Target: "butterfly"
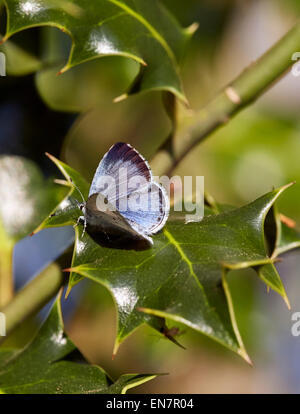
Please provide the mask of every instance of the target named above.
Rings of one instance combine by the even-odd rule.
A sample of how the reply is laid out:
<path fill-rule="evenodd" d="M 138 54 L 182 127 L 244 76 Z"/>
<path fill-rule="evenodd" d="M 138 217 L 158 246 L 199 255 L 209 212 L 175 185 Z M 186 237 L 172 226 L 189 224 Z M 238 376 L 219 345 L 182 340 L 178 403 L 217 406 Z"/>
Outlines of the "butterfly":
<path fill-rule="evenodd" d="M 79 218 L 77 224 L 81 222 L 89 235 L 98 242 L 117 247 L 132 248 L 132 244 L 140 242 L 145 243 L 148 247 L 153 245 L 152 235 L 160 231 L 165 225 L 169 215 L 170 205 L 168 196 L 165 190 L 161 185 L 154 181 L 150 167 L 144 157 L 130 145 L 120 142 L 113 145 L 104 156 L 98 166 L 91 184 L 87 201 L 79 205 L 83 213 Z"/>

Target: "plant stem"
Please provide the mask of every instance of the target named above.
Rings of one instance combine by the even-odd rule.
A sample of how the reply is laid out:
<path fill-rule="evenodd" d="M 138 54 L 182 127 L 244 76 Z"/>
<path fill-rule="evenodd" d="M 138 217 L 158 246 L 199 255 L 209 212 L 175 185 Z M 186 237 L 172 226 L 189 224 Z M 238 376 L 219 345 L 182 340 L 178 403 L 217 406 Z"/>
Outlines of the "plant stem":
<path fill-rule="evenodd" d="M 13 296 L 13 290 L 12 267 L 12 259 L 13 245 L 9 246 L 6 246 L 2 248 L 0 260 L 0 308 L 6 305 L 12 300 Z"/>
<path fill-rule="evenodd" d="M 53 263 L 43 271 L 23 288 L 6 307 L 0 310 L 5 315 L 6 325 L 6 335 L 8 335 L 21 323 L 27 318 L 42 308 L 59 290 L 66 282 L 66 274 L 63 274 L 57 264 Z M 0 341 L 5 339 L 5 337 L 0 337 Z"/>
<path fill-rule="evenodd" d="M 14 242 L 6 234 L 3 226 L 0 221 L 0 243 L 1 247 L 0 262 L 0 308 L 7 305 L 12 299 L 13 295 L 13 287 L 12 264 L 12 258 Z"/>
<path fill-rule="evenodd" d="M 157 154 L 153 158 L 151 165 L 155 175 L 170 174 L 178 164 L 191 150 L 196 145 L 202 141 L 212 133 L 225 124 L 242 109 L 252 103 L 270 87 L 295 63 L 292 59 L 292 56 L 295 52 L 300 51 L 300 22 L 298 22 L 289 32 L 261 57 L 255 62 L 250 65 L 245 71 L 226 87 L 204 108 L 199 111 L 191 120 L 188 124 L 178 130 L 174 139 L 168 139 Z"/>

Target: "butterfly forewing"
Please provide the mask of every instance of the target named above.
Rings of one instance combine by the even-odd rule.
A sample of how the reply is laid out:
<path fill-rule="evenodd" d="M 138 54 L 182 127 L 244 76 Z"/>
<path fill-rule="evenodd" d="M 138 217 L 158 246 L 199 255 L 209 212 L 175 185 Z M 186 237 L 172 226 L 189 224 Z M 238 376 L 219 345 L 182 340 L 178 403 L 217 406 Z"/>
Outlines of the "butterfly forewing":
<path fill-rule="evenodd" d="M 126 219 L 133 231 L 149 240 L 147 236 L 158 232 L 164 225 L 168 217 L 169 211 L 169 199 L 164 189 L 152 180 L 152 174 L 149 166 L 146 160 L 132 147 L 128 144 L 124 143 L 117 143 L 105 154 L 97 169 L 90 188 L 89 195 L 89 199 L 96 194 L 100 194 L 99 201 L 104 201 L 108 204 Z M 112 227 L 118 226 L 117 222 L 111 223 Z M 102 227 L 100 221 L 98 226 Z M 109 214 L 106 219 L 109 221 Z"/>
<path fill-rule="evenodd" d="M 125 143 L 117 143 L 111 147 L 101 160 L 95 174 L 90 188 L 89 195 L 105 191 L 107 191 L 108 201 L 112 202 L 128 194 L 128 186 L 125 186 L 131 178 L 138 176 L 143 177 L 145 182 L 151 182 L 152 176 L 150 168 L 146 160 L 131 146 Z M 114 182 L 114 185 L 105 185 L 109 181 L 108 177 L 112 179 L 110 183 Z"/>

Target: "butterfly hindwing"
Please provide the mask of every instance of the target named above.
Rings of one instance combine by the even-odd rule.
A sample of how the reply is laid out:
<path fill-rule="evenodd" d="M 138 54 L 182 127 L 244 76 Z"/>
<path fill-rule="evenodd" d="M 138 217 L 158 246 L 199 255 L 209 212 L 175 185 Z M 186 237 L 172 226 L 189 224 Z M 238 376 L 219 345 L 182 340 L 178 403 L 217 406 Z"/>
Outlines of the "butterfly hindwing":
<path fill-rule="evenodd" d="M 133 207 L 129 202 L 126 210 L 119 210 L 120 214 L 128 221 L 135 230 L 144 234 L 149 235 L 157 233 L 165 224 L 168 218 L 170 205 L 168 197 L 164 189 L 160 185 L 155 182 L 151 182 L 148 187 L 129 194 L 133 201 Z M 135 203 L 135 198 L 138 201 Z"/>
<path fill-rule="evenodd" d="M 102 245 L 105 245 L 109 247 L 116 247 L 129 248 L 134 246 L 135 249 L 143 248 L 153 244 L 153 242 L 151 238 L 141 232 L 136 231 L 126 219 L 117 211 L 111 211 L 108 205 L 106 211 L 99 210 L 97 206 L 97 198 L 103 196 L 101 194 L 94 194 L 88 198 L 84 209 L 87 231 L 94 240 Z"/>

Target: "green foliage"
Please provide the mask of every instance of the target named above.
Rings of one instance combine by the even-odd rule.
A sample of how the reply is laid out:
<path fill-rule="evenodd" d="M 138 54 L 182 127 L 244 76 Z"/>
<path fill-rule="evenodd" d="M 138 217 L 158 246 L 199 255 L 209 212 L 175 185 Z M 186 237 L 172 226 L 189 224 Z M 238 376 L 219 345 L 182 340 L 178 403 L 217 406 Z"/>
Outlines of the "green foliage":
<path fill-rule="evenodd" d="M 61 186 L 55 185 L 49 181 L 45 181 L 40 170 L 33 162 L 22 157 L 14 156 L 0 156 L 0 194 L 1 198 L 0 211 L 0 225 L 4 232 L 6 238 L 10 240 L 14 243 L 26 236 L 29 235 L 43 218 L 50 213 L 57 203 L 66 192 Z"/>
<path fill-rule="evenodd" d="M 4 306 L 11 298 L 12 294 L 12 253 L 14 246 L 17 241 L 30 234 L 46 215 L 48 215 L 66 193 L 65 188 L 44 180 L 41 172 L 33 162 L 22 157 L 14 156 L 1 156 L 0 161 L 0 243 L 1 252 L 0 261 L 0 307 Z"/>
<path fill-rule="evenodd" d="M 166 318 L 207 336 L 251 362 L 240 334 L 228 279 L 231 271 L 252 268 L 266 286 L 279 294 L 290 307 L 289 300 L 275 265 L 279 255 L 300 246 L 300 234 L 289 219 L 279 214 L 275 202 L 288 186 L 281 185 L 294 179 L 299 145 L 295 135 L 296 124 L 255 114 L 251 118 L 241 118 L 217 134 L 218 141 L 211 158 L 202 150 L 202 161 L 196 151 L 192 171 L 194 176 L 199 165 L 203 176 L 206 162 L 211 169 L 213 159 L 225 178 L 222 186 L 217 177 L 218 194 L 225 192 L 230 198 L 247 201 L 268 190 L 275 182 L 278 188 L 239 208 L 217 203 L 208 195 L 204 219 L 199 223 L 184 224 L 183 217 L 173 214 L 162 232 L 154 237 L 154 247 L 141 251 L 110 248 L 97 244 L 79 225 L 75 229 L 75 243 L 70 272 L 68 291 L 85 278 L 105 287 L 113 297 L 117 313 L 117 332 L 113 354 L 130 334 L 143 324 L 147 324 L 176 344 L 174 337 L 167 331 Z M 101 143 L 100 153 L 110 139 L 97 114 L 109 120 L 107 129 L 115 141 L 122 124 L 122 133 L 126 136 L 122 117 L 116 118 L 107 106 L 108 96 L 124 90 L 131 83 L 127 91 L 116 100 L 121 100 L 133 93 L 152 90 L 163 91 L 163 104 L 171 122 L 171 129 L 166 133 L 155 115 L 149 116 L 147 104 L 141 125 L 151 138 L 143 138 L 136 126 L 138 117 L 126 116 L 139 106 L 139 101 L 132 100 L 126 111 L 120 104 L 120 112 L 137 132 L 140 146 L 147 140 L 149 153 L 164 142 L 160 136 L 182 140 L 187 152 L 189 134 L 182 136 L 176 132 L 178 116 L 175 98 L 187 103 L 182 87 L 179 69 L 182 57 L 196 25 L 183 29 L 159 0 L 0 0 L 7 9 L 7 25 L 1 49 L 7 56 L 7 73 L 14 75 L 24 75 L 36 72 L 35 80 L 38 91 L 48 107 L 58 110 L 79 111 L 101 106 L 96 112 L 96 128 L 89 123 L 89 129 L 94 131 L 100 123 L 106 137 Z M 34 164 L 20 157 L 0 157 L 0 243 L 1 247 L 0 270 L 0 307 L 5 306 L 12 297 L 12 252 L 14 244 L 33 230 L 76 224 L 80 212 L 81 192 L 87 200 L 89 185 L 76 170 L 49 155 L 64 176 L 57 187 L 45 180 Z M 33 341 L 22 350 L 0 349 L 0 393 L 124 393 L 130 388 L 152 379 L 155 375 L 123 375 L 115 382 L 98 366 L 89 365 L 64 332 L 59 296 L 47 320 Z M 265 68 L 276 60 L 266 56 L 266 64 L 254 65 L 243 79 L 235 92 L 241 102 L 230 102 L 230 108 L 203 112 L 212 125 L 204 136 L 211 132 L 224 120 L 234 114 L 232 103 L 238 108 L 248 104 L 265 90 L 269 83 L 279 76 L 290 63 L 288 47 L 284 50 L 284 41 L 278 49 L 277 72 Z M 26 29 L 45 26 L 40 32 L 43 52 L 38 58 L 10 40 L 13 35 Z M 108 59 L 77 67 L 82 63 L 108 55 L 116 62 L 112 71 Z M 81 163 L 84 157 L 82 147 L 88 148 L 85 131 L 78 150 Z M 71 133 L 64 145 L 64 153 L 70 152 Z M 197 131 L 204 119 L 190 121 Z M 298 31 L 296 25 L 291 39 L 297 44 Z M 92 158 L 87 149 L 86 158 L 89 167 Z M 61 62 L 65 60 L 69 45 L 68 59 L 63 69 Z M 154 123 L 159 133 L 146 126 Z M 179 15 L 183 2 L 176 2 Z M 231 148 L 224 136 L 230 134 Z M 287 149 L 281 147 L 284 135 Z M 249 142 L 256 148 L 249 152 Z M 197 2 L 193 1 L 195 9 L 200 10 Z M 111 85 L 106 85 L 109 72 Z M 293 42 L 286 42 L 293 50 Z M 270 156 L 271 145 L 274 157 Z M 185 115 L 183 123 L 190 117 Z"/>
<path fill-rule="evenodd" d="M 182 101 L 186 101 L 182 88 L 179 73 L 179 63 L 183 54 L 186 44 L 193 32 L 191 29 L 182 29 L 168 11 L 156 0 L 101 0 L 94 2 L 87 0 L 46 0 L 42 1 L 5 0 L 7 11 L 7 29 L 4 40 L 8 39 L 14 34 L 28 28 L 39 26 L 54 26 L 67 33 L 72 38 L 72 46 L 68 61 L 60 73 L 81 63 L 103 56 L 122 56 L 130 58 L 138 62 L 141 66 L 140 73 L 129 89 L 128 93 L 146 90 L 167 90 L 173 93 Z"/>
<path fill-rule="evenodd" d="M 267 191 L 274 186 L 279 187 L 290 181 L 297 181 L 293 187 L 279 202 L 280 209 L 290 216 L 297 220 L 299 219 L 300 173 L 298 158 L 300 149 L 298 120 L 294 119 L 283 112 L 273 113 L 254 106 L 233 119 L 223 128 L 214 133 L 212 137 L 196 149 L 181 165 L 180 171 L 183 175 L 187 169 L 194 175 L 204 175 L 207 186 L 212 194 L 218 194 L 218 199 L 226 200 L 230 204 L 244 203 Z"/>
<path fill-rule="evenodd" d="M 274 203 L 286 187 L 282 187 L 268 193 L 246 206 L 236 209 L 214 205 L 206 210 L 207 215 L 201 223 L 184 224 L 183 220 L 172 220 L 172 215 L 163 231 L 155 237 L 154 248 L 142 251 L 116 249 L 99 246 L 86 232 L 82 237 L 82 227 L 76 228 L 76 239 L 69 285 L 69 290 L 84 277 L 88 278 L 106 287 L 114 299 L 118 313 L 118 329 L 114 352 L 125 338 L 143 323 L 147 323 L 154 328 L 161 332 L 164 317 L 179 322 L 208 336 L 248 359 L 235 319 L 232 300 L 226 278 L 227 270 L 253 267 L 264 282 L 281 295 L 288 304 L 288 300 L 282 283 L 274 265 L 278 253 L 270 241 L 273 234 L 280 230 L 276 212 L 272 210 Z M 80 212 L 74 199 L 80 200 L 79 194 L 73 183 L 87 196 L 88 186 L 78 173 L 65 164 L 51 157 L 63 174 L 70 189 L 68 196 L 60 203 L 54 213 L 42 223 L 39 229 L 58 225 L 75 224 Z"/>
<path fill-rule="evenodd" d="M 152 379 L 156 375 L 145 375 L 131 374 L 123 375 L 115 382 L 98 366 L 88 364 L 82 355 L 65 333 L 61 312 L 59 295 L 47 319 L 32 342 L 21 351 L 0 349 L 0 393 L 20 394 L 43 394 L 47 393 L 58 394 L 92 393 L 96 394 L 109 393 L 126 393 L 127 390 Z"/>

